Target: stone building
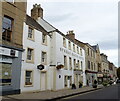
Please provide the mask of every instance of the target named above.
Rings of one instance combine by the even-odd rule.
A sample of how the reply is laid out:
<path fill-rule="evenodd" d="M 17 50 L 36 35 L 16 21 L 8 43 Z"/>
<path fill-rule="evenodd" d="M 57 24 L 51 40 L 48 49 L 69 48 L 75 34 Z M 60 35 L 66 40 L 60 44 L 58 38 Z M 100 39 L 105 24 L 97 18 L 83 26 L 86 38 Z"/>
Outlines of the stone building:
<path fill-rule="evenodd" d="M 97 56 L 96 51 L 90 44 L 86 43 L 85 42 L 85 46 L 83 47 L 85 47 L 86 55 L 85 60 L 86 58 L 86 76 L 87 80 L 86 78 L 87 84 L 87 85 L 91 86 L 93 84 L 94 80 L 97 80 L 97 76 L 98 70 L 96 59 L 97 61 Z"/>
<path fill-rule="evenodd" d="M 116 68 L 118 67 L 114 67 L 116 66 L 111 62 L 110 61 L 108 65 L 109 71 L 109 78 L 110 80 L 115 81 L 117 77 Z"/>
<path fill-rule="evenodd" d="M 97 59 L 99 55 L 98 56 L 96 55 L 98 51 L 99 54 L 99 49 L 98 45 L 94 46 L 89 45 L 91 44 L 85 43 L 84 43 L 74 38 L 73 35 L 69 35 L 69 39 L 70 37 L 72 41 L 73 40 L 75 42 L 85 50 L 85 77 L 87 85 L 93 86 L 92 85 L 95 79 L 96 81 L 97 79 L 98 67 L 97 63 L 98 65 L 99 59 L 98 59 Z M 96 61 L 98 60 L 98 62 Z"/>
<path fill-rule="evenodd" d="M 26 11 L 26 2 L 14 2 L 14 0 L 5 0 L 2 2 L 0 2 L 0 28 L 3 28 L 1 29 L 0 30 L 1 31 L 0 38 L 0 71 L 1 69 L 2 73 L 0 73 L 0 91 L 2 91 L 1 95 L 16 93 L 20 93 L 20 84 L 21 66 L 22 55 L 23 47 L 22 41 L 23 35 L 23 23 L 25 19 Z"/>
<path fill-rule="evenodd" d="M 109 63 L 107 57 L 104 53 L 102 53 L 100 54 L 101 58 L 101 69 L 102 75 L 100 79 L 99 77 L 99 80 L 103 81 L 109 78 Z"/>

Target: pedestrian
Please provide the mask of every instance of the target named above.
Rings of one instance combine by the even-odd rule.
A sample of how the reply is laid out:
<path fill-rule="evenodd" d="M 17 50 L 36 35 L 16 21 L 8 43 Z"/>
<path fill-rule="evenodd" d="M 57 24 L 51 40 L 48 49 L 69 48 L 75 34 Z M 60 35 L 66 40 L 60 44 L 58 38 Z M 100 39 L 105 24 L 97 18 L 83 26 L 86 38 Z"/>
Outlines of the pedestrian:
<path fill-rule="evenodd" d="M 94 80 L 94 84 L 97 84 L 97 80 Z"/>

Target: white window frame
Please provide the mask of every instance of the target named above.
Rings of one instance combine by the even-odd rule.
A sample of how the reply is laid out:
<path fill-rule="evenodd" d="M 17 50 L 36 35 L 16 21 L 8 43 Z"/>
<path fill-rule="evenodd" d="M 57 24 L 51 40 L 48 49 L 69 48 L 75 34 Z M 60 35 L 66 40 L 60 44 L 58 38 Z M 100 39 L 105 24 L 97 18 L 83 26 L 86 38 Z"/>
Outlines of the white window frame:
<path fill-rule="evenodd" d="M 71 43 L 72 42 L 68 41 L 68 47 L 71 51 Z"/>
<path fill-rule="evenodd" d="M 42 34 L 42 43 L 43 45 L 47 45 L 47 35 L 43 33 Z"/>
<path fill-rule="evenodd" d="M 42 64 L 47 64 L 47 52 L 43 51 L 41 53 L 41 60 Z M 44 56 L 43 57 L 43 55 L 44 55 Z M 44 61 L 43 62 L 43 60 L 44 60 Z"/>
<path fill-rule="evenodd" d="M 28 28 L 28 39 L 30 40 L 34 40 L 34 29 L 33 28 L 29 26 Z M 31 30 L 31 32 L 29 32 L 30 28 Z"/>
<path fill-rule="evenodd" d="M 63 46 L 66 47 L 66 40 L 63 36 Z"/>
<path fill-rule="evenodd" d="M 33 48 L 29 48 L 28 46 L 27 51 L 27 55 L 26 59 L 27 61 L 25 62 L 29 62 L 34 63 L 34 49 Z M 31 51 L 31 55 L 30 53 L 31 56 L 31 59 L 28 59 L 28 55 L 29 55 L 28 49 L 32 50 Z"/>
<path fill-rule="evenodd" d="M 25 86 L 33 86 L 33 70 L 25 70 Z M 26 78 L 27 80 L 26 76 L 26 72 L 28 72 L 26 71 L 31 72 L 31 75 L 28 79 L 30 78 L 30 82 L 31 80 L 30 84 L 26 84 Z"/>
<path fill-rule="evenodd" d="M 68 69 L 67 66 L 67 56 L 64 55 L 64 66 L 65 68 L 63 69 Z"/>

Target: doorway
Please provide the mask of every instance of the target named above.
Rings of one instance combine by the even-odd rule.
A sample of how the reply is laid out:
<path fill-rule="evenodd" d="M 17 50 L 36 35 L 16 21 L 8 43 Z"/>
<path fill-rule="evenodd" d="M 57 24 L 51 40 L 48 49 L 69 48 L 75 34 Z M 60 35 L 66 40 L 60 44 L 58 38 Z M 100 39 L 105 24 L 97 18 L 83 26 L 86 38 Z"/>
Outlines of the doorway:
<path fill-rule="evenodd" d="M 41 78 L 40 82 L 41 86 L 40 89 L 41 87 L 41 91 L 43 91 L 47 89 L 47 73 L 45 72 L 46 73 L 41 73 Z"/>

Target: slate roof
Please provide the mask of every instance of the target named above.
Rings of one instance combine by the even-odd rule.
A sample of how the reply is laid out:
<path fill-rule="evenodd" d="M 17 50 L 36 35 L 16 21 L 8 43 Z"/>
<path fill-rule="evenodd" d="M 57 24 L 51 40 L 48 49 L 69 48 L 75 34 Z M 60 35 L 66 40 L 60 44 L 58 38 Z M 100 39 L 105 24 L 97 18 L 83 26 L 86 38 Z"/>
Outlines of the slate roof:
<path fill-rule="evenodd" d="M 56 30 L 56 28 L 54 27 L 45 20 L 41 18 L 39 18 L 37 22 L 48 32 L 51 32 Z"/>
<path fill-rule="evenodd" d="M 45 32 L 47 35 L 47 31 L 35 20 L 28 15 L 26 15 L 26 21 L 25 21 L 27 25 L 28 25 L 36 29 L 37 30 Z"/>

